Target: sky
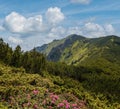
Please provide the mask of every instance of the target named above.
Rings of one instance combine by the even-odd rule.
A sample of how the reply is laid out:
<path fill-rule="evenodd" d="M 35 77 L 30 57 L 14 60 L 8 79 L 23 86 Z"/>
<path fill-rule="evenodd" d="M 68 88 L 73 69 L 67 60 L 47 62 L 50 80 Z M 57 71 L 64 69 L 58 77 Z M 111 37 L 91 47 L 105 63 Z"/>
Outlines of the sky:
<path fill-rule="evenodd" d="M 4 39 L 4 41 L 8 43 L 14 48 L 18 45 L 20 45 L 24 51 L 29 50 L 37 46 L 41 46 L 42 45 L 50 42 L 55 39 L 61 39 L 71 34 L 75 34 L 82 35 L 89 38 L 93 38 L 105 36 L 110 35 L 115 35 L 120 36 L 120 0 L 0 0 L 0 37 Z"/>

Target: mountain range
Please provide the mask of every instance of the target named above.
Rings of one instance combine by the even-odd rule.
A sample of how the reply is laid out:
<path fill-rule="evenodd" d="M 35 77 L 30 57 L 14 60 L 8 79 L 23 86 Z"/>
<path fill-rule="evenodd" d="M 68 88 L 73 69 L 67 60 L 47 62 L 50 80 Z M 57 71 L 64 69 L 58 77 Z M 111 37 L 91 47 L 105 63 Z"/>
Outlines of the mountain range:
<path fill-rule="evenodd" d="M 72 64 L 76 65 L 81 64 L 88 64 L 90 62 L 91 64 L 94 60 L 94 62 L 98 60 L 104 60 L 104 62 L 106 62 L 118 64 L 120 65 L 120 37 L 113 35 L 103 37 L 95 38 L 87 38 L 80 35 L 72 34 L 63 39 L 59 40 L 53 40 L 51 43 L 45 44 L 39 47 L 36 47 L 35 49 L 40 52 L 46 55 L 48 60 L 58 62 L 56 61 L 64 62 L 68 64 Z"/>

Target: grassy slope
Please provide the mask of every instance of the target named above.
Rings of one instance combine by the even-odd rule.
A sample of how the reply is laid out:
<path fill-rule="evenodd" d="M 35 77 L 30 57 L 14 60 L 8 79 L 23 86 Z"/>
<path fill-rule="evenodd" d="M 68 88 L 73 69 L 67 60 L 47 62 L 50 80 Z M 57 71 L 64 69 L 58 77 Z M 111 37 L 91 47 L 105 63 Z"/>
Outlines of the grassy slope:
<path fill-rule="evenodd" d="M 119 64 L 120 64 L 120 55 L 119 57 L 120 51 L 120 38 L 116 37 L 114 37 L 110 36 L 112 37 L 107 37 L 92 39 L 81 40 L 78 41 L 78 40 L 73 43 L 70 47 L 66 47 L 66 48 L 63 52 L 61 56 L 60 61 L 65 61 L 69 64 L 73 63 L 74 64 L 78 64 L 82 62 L 82 63 L 87 62 L 101 58 L 103 58 L 111 62 L 113 62 Z"/>

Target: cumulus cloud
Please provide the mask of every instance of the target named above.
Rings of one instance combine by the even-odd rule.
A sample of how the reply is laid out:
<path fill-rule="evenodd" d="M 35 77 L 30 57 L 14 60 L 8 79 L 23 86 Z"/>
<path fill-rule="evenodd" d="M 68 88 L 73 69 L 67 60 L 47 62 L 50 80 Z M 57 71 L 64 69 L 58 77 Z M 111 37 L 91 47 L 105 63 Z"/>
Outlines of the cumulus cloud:
<path fill-rule="evenodd" d="M 16 12 L 12 12 L 8 15 L 5 18 L 3 27 L 7 30 L 13 33 L 24 34 L 22 35 L 27 34 L 34 34 L 42 32 L 45 32 L 49 30 L 58 24 L 62 21 L 63 21 L 65 17 L 63 13 L 62 13 L 60 8 L 56 7 L 52 8 L 53 7 L 49 8 L 48 9 L 45 15 L 46 15 L 46 19 L 43 19 L 42 15 L 38 15 L 26 18 L 26 17 Z M 2 29 L 0 26 L 0 30 Z"/>
<path fill-rule="evenodd" d="M 77 27 L 69 27 L 66 34 L 68 35 L 73 34 L 77 34 L 82 35 L 83 34 L 82 29 L 83 28 L 79 27 L 75 26 Z"/>
<path fill-rule="evenodd" d="M 100 25 L 92 22 L 89 22 L 85 24 L 82 31 L 84 32 L 82 33 L 89 37 L 98 37 L 103 36 L 107 33 L 106 32 L 103 26 Z"/>
<path fill-rule="evenodd" d="M 82 24 L 84 25 L 71 27 L 66 28 L 61 26 L 52 28 L 49 32 L 47 36 L 49 37 L 47 38 L 55 39 L 64 37 L 71 34 L 76 34 L 81 35 L 92 38 L 104 36 L 114 34 L 115 32 L 115 31 L 114 27 L 110 24 L 102 25 L 92 22 L 88 22 L 86 23 Z"/>
<path fill-rule="evenodd" d="M 41 15 L 37 15 L 32 17 L 27 18 L 23 16 L 16 12 L 13 12 L 11 13 L 7 16 L 6 16 L 4 24 L 4 27 L 11 32 L 16 33 L 24 34 L 25 33 L 29 33 L 34 32 L 32 33 L 36 32 L 40 32 L 44 31 L 45 28 L 43 24 L 43 20 Z"/>
<path fill-rule="evenodd" d="M 81 26 L 70 27 L 66 29 L 65 34 L 66 35 L 74 34 L 83 35 L 84 36 L 93 38 L 98 37 L 109 35 L 116 33 L 115 32 L 115 31 L 114 27 L 110 24 L 102 25 L 92 22 L 89 22 L 85 23 Z"/>
<path fill-rule="evenodd" d="M 89 22 L 87 23 L 86 23 L 84 27 L 86 30 L 87 31 L 89 32 L 94 31 L 92 32 L 97 31 L 101 31 L 102 33 L 103 29 L 102 26 L 101 26 L 98 24 Z"/>
<path fill-rule="evenodd" d="M 24 42 L 20 39 L 10 36 L 8 39 L 11 43 L 16 44 L 20 44 Z"/>
<path fill-rule="evenodd" d="M 29 32 L 44 32 L 46 29 L 45 25 L 43 24 L 43 20 L 41 15 L 36 15 L 36 16 L 28 18 L 25 23 L 24 30 L 25 33 L 26 31 Z"/>
<path fill-rule="evenodd" d="M 50 31 L 48 35 L 49 38 L 59 38 L 64 36 L 66 32 L 66 29 L 60 26 L 58 27 L 53 27 Z"/>
<path fill-rule="evenodd" d="M 83 34 L 89 37 L 98 37 L 108 35 L 114 34 L 115 30 L 113 26 L 111 24 L 101 25 L 96 23 L 90 22 L 89 22 L 85 24 L 82 31 L 83 31 Z"/>
<path fill-rule="evenodd" d="M 115 30 L 111 24 L 106 24 L 104 27 L 106 32 L 109 34 L 113 34 L 115 31 Z"/>
<path fill-rule="evenodd" d="M 26 18 L 18 13 L 14 12 L 10 13 L 8 16 L 7 15 L 5 19 L 4 26 L 5 28 L 12 32 L 21 32 L 25 29 L 23 29 L 26 21 Z"/>
<path fill-rule="evenodd" d="M 65 17 L 63 13 L 62 13 L 60 8 L 56 7 L 52 7 L 48 8 L 48 9 L 46 13 L 46 18 L 48 22 L 54 25 L 59 23 L 64 20 Z"/>
<path fill-rule="evenodd" d="M 88 4 L 92 1 L 90 0 L 69 0 L 73 3 L 77 3 L 82 4 Z"/>

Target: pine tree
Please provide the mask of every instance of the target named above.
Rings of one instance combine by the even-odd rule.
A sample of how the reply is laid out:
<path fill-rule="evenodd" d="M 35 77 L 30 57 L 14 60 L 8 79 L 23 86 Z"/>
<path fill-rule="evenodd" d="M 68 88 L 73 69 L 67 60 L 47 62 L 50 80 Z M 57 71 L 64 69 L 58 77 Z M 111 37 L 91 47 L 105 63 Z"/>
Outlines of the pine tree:
<path fill-rule="evenodd" d="M 16 67 L 20 67 L 21 63 L 21 58 L 22 52 L 21 51 L 21 47 L 18 45 L 13 52 L 12 56 L 12 60 L 11 65 Z"/>

